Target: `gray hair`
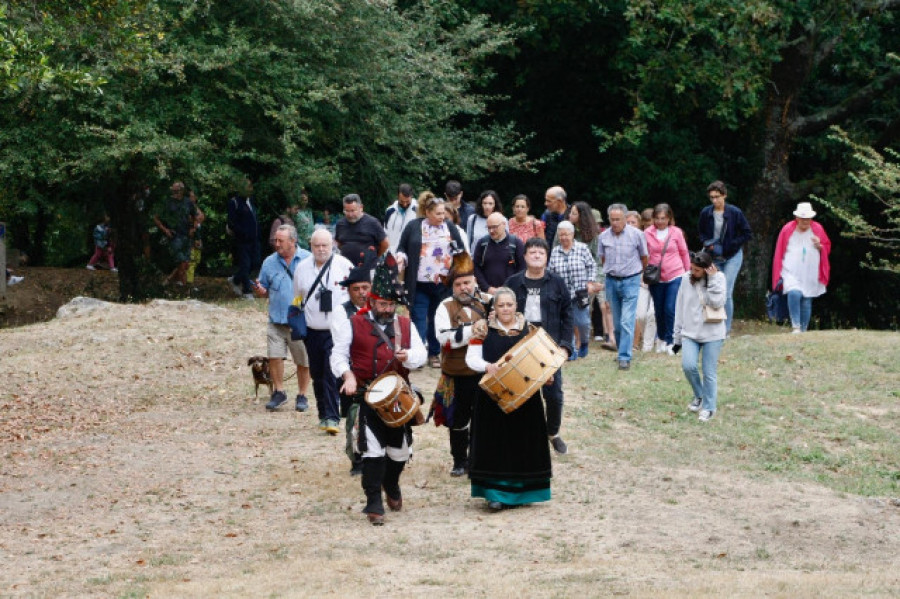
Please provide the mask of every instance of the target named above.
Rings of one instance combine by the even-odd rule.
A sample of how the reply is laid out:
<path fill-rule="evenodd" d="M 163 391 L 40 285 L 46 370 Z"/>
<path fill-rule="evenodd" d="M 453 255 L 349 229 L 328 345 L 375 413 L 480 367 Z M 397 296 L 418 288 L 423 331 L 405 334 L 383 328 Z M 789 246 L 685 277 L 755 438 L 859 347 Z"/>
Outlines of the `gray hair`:
<path fill-rule="evenodd" d="M 352 193 L 344 196 L 342 200 L 343 204 L 362 204 L 361 198 L 358 194 Z"/>
<path fill-rule="evenodd" d="M 563 220 L 565 221 L 560 222 L 557 227 L 557 231 L 564 230 L 570 231 L 574 234 L 575 229 L 574 224 L 567 220 Z"/>
<path fill-rule="evenodd" d="M 276 232 L 283 231 L 288 232 L 290 238 L 295 244 L 298 240 L 298 234 L 297 230 L 293 225 L 287 224 L 282 224 L 277 228 Z"/>
<path fill-rule="evenodd" d="M 620 203 L 614 203 L 609 206 L 607 210 L 608 217 L 614 211 L 620 211 L 623 215 L 623 216 L 627 214 L 628 210 L 627 205 Z"/>
<path fill-rule="evenodd" d="M 495 304 L 497 299 L 502 295 L 508 295 L 512 297 L 515 303 L 517 299 L 515 292 L 509 287 L 504 286 L 496 289 L 493 297 Z"/>

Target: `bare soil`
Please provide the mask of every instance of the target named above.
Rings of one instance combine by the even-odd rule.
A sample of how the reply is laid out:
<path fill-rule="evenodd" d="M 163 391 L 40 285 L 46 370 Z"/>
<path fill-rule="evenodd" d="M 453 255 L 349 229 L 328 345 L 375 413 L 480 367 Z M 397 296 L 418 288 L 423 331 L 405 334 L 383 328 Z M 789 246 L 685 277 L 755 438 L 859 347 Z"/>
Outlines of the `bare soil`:
<path fill-rule="evenodd" d="M 0 596 L 368 596 L 534 596 L 785 597 L 898 596 L 900 581 L 900 510 L 887 498 L 866 498 L 717 465 L 715 427 L 709 427 L 710 459 L 704 464 L 661 465 L 640 459 L 600 464 L 590 447 L 614 443 L 625 453 L 643 434 L 614 419 L 603 429 L 576 416 L 591 399 L 567 388 L 564 430 L 571 452 L 554 458 L 553 501 L 493 514 L 469 495 L 468 480 L 450 478 L 447 432 L 429 424 L 417 429 L 414 458 L 403 476 L 404 508 L 379 529 L 365 523 L 359 479 L 349 476 L 343 436 L 330 437 L 318 430 L 315 411 L 267 413 L 255 396 L 246 358 L 265 351 L 265 309 L 262 301 L 231 301 L 224 304 L 160 300 L 142 305 L 72 303 L 70 315 L 0 333 Z M 38 269 L 28 269 L 25 283 L 10 290 L 10 296 L 35 286 L 41 294 L 16 307 L 17 314 L 55 314 L 59 298 L 85 287 L 84 276 L 114 278 L 109 272 L 45 279 Z M 436 377 L 429 368 L 413 373 L 413 381 L 430 394 Z M 607 360 L 609 355 L 595 350 L 588 359 Z"/>

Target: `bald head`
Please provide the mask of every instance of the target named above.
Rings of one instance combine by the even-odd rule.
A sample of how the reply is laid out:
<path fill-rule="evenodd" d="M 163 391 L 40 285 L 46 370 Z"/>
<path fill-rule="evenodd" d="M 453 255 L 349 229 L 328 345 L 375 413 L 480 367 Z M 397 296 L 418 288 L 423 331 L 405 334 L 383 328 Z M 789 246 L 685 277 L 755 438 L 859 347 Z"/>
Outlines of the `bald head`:
<path fill-rule="evenodd" d="M 549 211 L 560 214 L 565 213 L 567 196 L 565 190 L 560 186 L 554 186 L 547 189 L 545 193 L 545 206 Z"/>
<path fill-rule="evenodd" d="M 503 239 L 506 235 L 506 226 L 507 220 L 502 214 L 495 212 L 488 215 L 486 222 L 489 235 L 493 240 L 498 241 Z"/>

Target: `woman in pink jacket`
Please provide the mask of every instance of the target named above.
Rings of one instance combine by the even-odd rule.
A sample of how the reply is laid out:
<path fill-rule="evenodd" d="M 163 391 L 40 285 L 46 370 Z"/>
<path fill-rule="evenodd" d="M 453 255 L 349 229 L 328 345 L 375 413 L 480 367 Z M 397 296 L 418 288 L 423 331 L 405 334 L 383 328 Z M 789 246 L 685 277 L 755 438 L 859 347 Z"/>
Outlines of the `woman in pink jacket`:
<path fill-rule="evenodd" d="M 646 237 L 648 253 L 648 264 L 660 265 L 660 282 L 648 286 L 654 304 L 657 332 L 656 352 L 673 354 L 672 350 L 676 303 L 682 275 L 690 269 L 689 251 L 682 230 L 675 226 L 675 219 L 671 208 L 668 204 L 662 203 L 655 206 L 653 212 L 653 224 L 644 231 Z"/>
<path fill-rule="evenodd" d="M 777 240 L 773 262 L 773 272 L 772 279 L 773 289 L 777 288 L 779 279 L 783 282 L 783 292 L 787 297 L 793 334 L 807 331 L 811 315 L 812 299 L 825 293 L 830 275 L 830 258 L 831 242 L 821 225 L 812 220 L 816 213 L 809 202 L 799 203 L 794 213 L 795 220 L 788 222 L 782 229 Z"/>

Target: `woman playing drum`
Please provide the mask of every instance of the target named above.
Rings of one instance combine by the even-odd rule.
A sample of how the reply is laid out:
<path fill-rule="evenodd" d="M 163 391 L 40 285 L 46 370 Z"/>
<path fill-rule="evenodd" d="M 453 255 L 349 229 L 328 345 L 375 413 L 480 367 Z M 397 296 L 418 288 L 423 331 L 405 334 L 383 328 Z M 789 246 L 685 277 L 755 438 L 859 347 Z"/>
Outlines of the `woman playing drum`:
<path fill-rule="evenodd" d="M 547 427 L 540 393 L 535 393 L 513 412 L 506 414 L 484 390 L 479 388 L 474 407 L 469 470 L 472 497 L 485 497 L 491 510 L 550 500 L 551 496 L 550 483 L 552 472 L 547 436 Z M 466 356 L 466 363 L 472 370 L 496 374 L 503 356 L 528 333 L 524 316 L 516 311 L 516 296 L 510 288 L 500 287 L 494 297 L 494 315 L 487 321 L 481 320 L 474 325 L 472 338 Z"/>

